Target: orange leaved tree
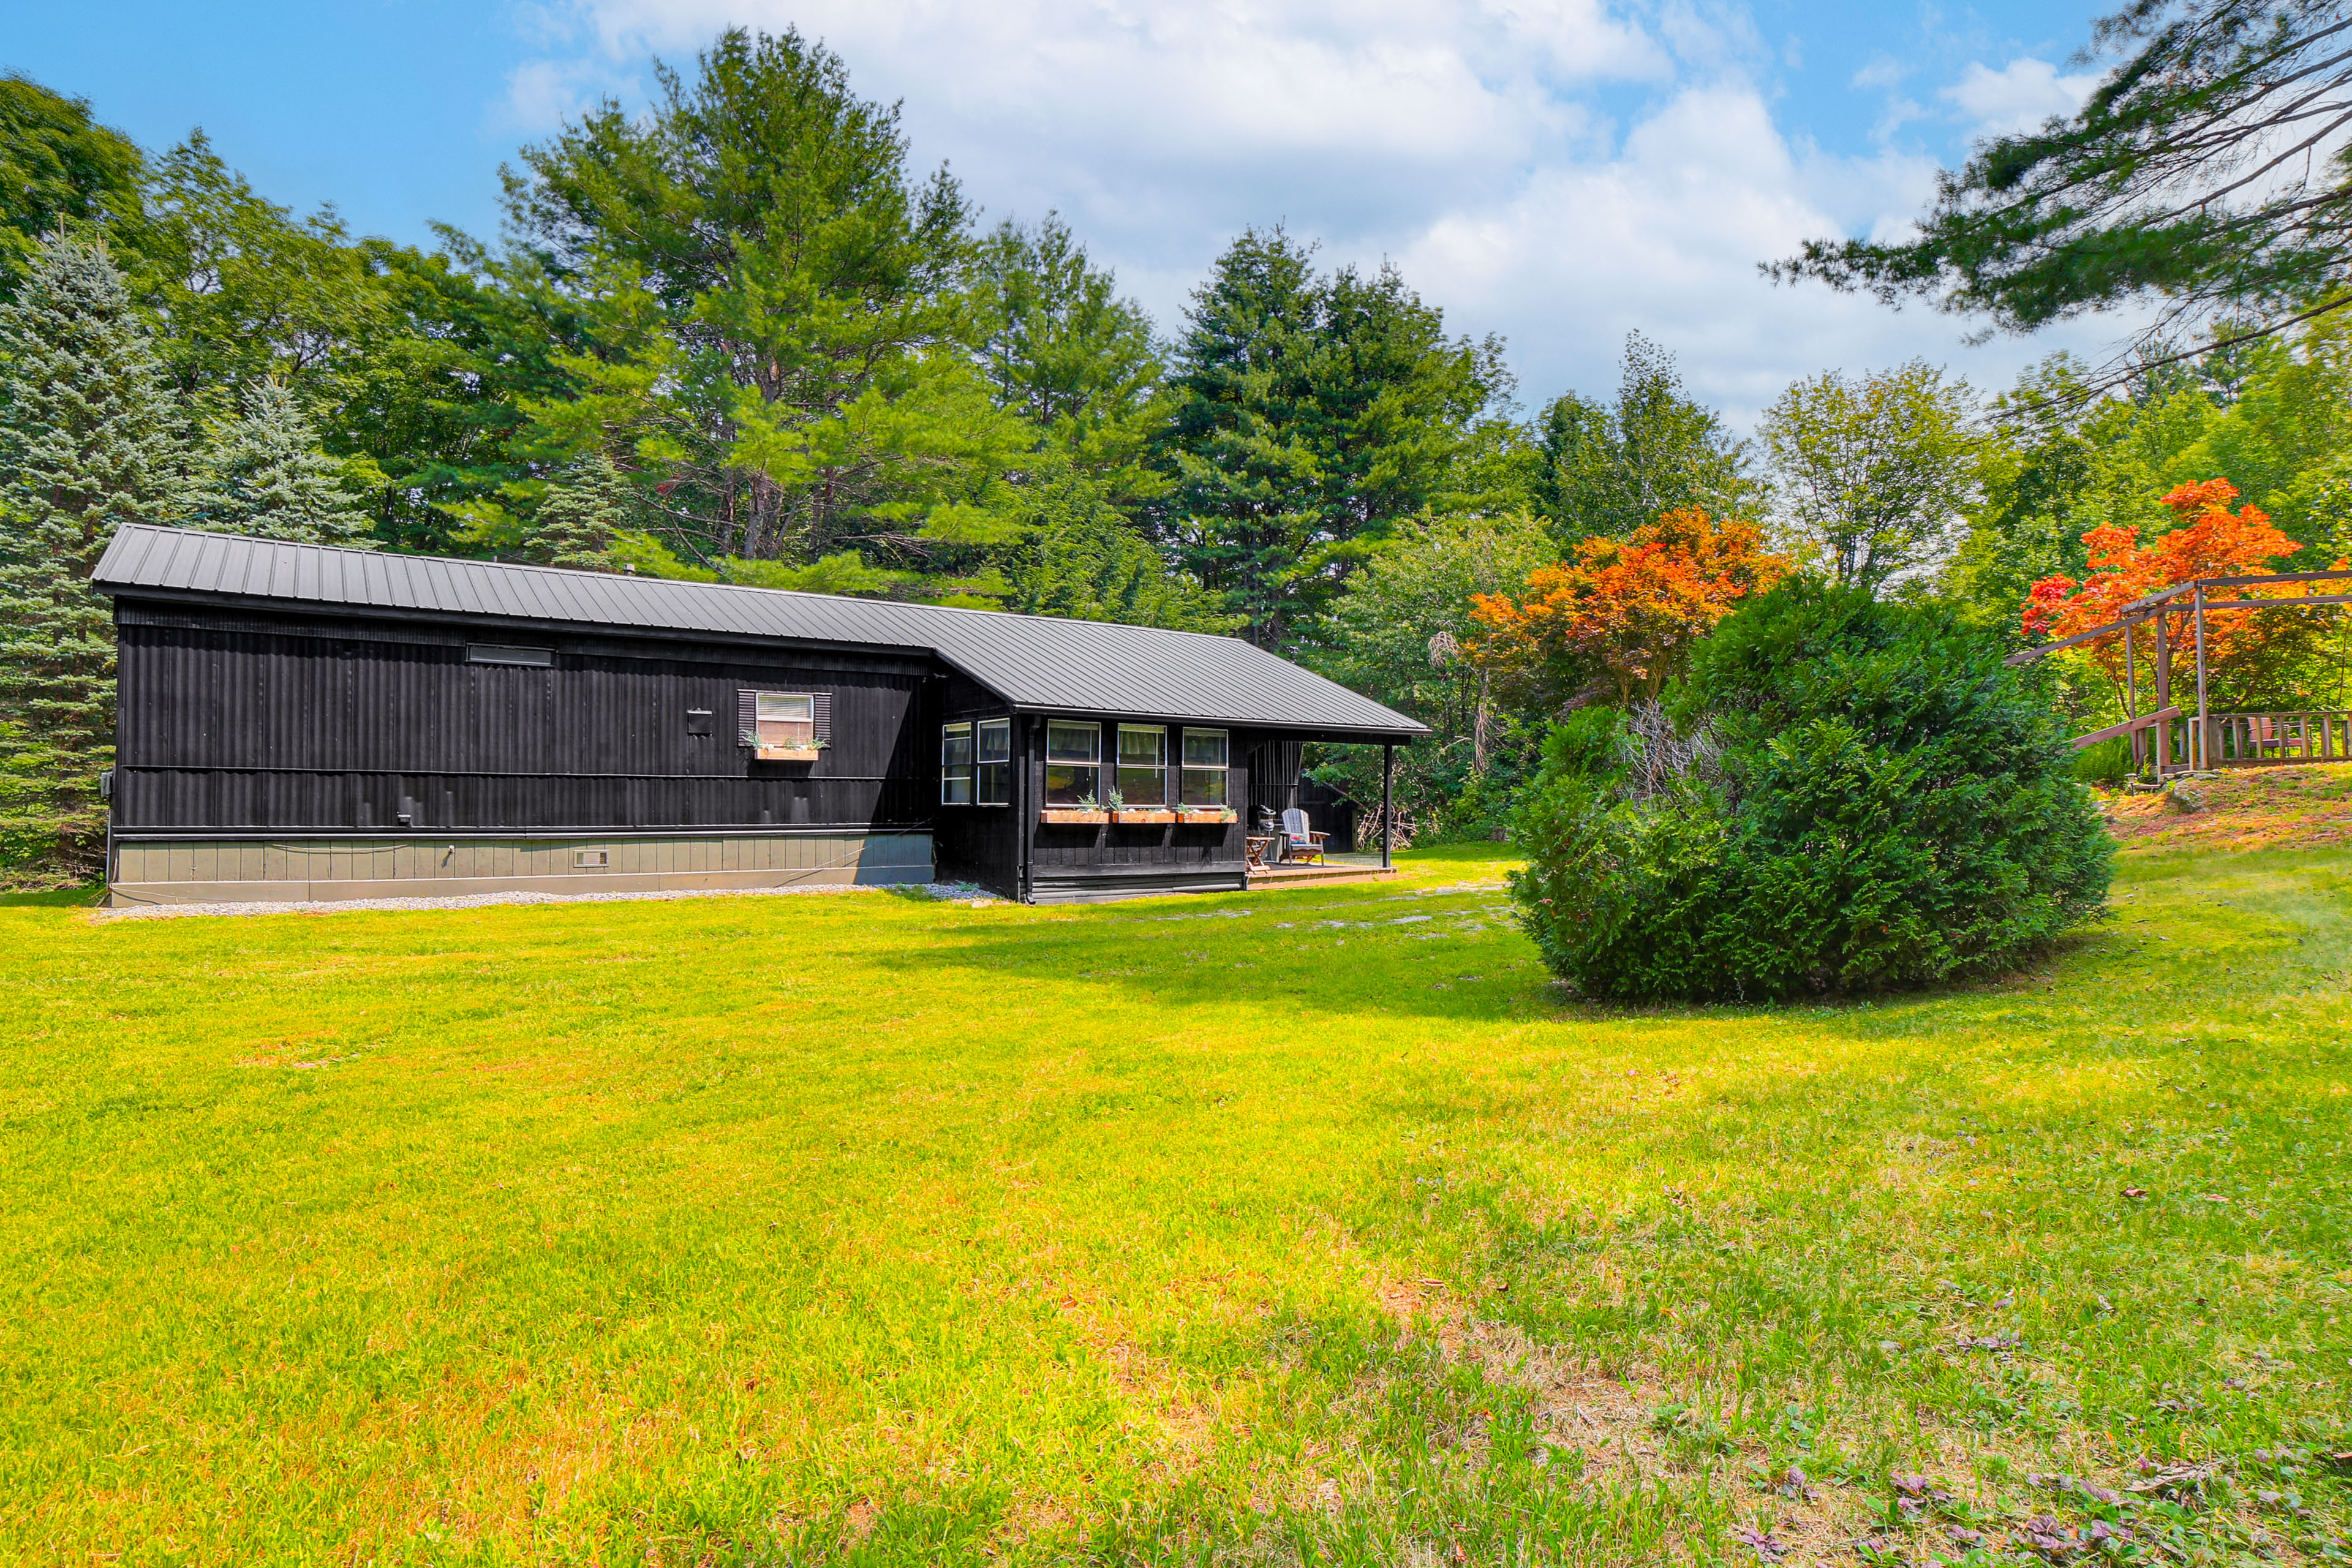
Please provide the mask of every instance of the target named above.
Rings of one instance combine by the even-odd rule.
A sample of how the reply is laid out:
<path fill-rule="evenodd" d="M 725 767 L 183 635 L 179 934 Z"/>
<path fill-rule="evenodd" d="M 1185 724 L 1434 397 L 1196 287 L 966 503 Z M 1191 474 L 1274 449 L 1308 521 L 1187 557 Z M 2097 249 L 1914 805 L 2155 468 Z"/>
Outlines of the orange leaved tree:
<path fill-rule="evenodd" d="M 1765 552 L 1756 526 L 1738 520 L 1712 521 L 1702 510 L 1687 509 L 1665 512 L 1628 539 L 1591 538 L 1579 545 L 1576 558 L 1531 572 L 1521 597 L 1481 594 L 1473 598 L 1474 658 L 1496 673 L 1515 698 L 1556 710 L 1597 688 L 1622 701 L 1654 696 L 1691 647 L 1747 595 L 1770 586 L 1790 569 L 1785 559 Z"/>
<path fill-rule="evenodd" d="M 2181 485 L 2163 498 L 2180 523 L 2142 544 L 2134 528 L 2105 524 L 2083 534 L 2092 572 L 2083 580 L 2059 574 L 2034 582 L 2022 608 L 2021 625 L 2029 636 L 2063 638 L 2113 621 L 2132 602 L 2196 578 L 2252 574 L 2284 570 L 2277 563 L 2302 548 L 2251 503 L 2231 512 L 2238 490 L 2225 479 Z M 2246 701 L 2275 686 L 2285 666 L 2315 651 L 2324 627 L 2315 614 L 2217 610 L 2209 614 L 2205 634 L 2209 687 L 2221 702 Z M 2194 678 L 2189 601 L 2185 595 L 2167 616 L 2168 680 L 2177 694 Z M 2125 679 L 2125 646 L 2121 632 L 2085 644 L 2091 657 L 2121 693 Z M 2153 681 L 2154 638 L 2145 624 L 2134 649 L 2139 680 Z M 2303 584 L 2225 590 L 2226 596 L 2301 596 Z"/>

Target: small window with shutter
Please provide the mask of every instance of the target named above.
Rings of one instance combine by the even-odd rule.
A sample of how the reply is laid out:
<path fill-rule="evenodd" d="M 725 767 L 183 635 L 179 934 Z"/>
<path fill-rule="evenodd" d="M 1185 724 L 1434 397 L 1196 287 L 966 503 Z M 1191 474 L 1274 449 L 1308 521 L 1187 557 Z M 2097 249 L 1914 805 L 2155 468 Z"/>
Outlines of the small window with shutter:
<path fill-rule="evenodd" d="M 830 694 L 742 689 L 739 693 L 739 743 L 763 760 L 810 760 L 830 746 Z"/>

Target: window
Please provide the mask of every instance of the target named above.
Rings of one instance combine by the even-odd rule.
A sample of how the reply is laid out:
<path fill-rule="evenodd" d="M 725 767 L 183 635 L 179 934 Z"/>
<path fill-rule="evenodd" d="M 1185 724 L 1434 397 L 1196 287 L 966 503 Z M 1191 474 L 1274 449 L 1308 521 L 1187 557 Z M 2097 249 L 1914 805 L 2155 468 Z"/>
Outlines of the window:
<path fill-rule="evenodd" d="M 1187 729 L 1183 730 L 1181 777 L 1181 801 L 1185 806 L 1227 806 L 1228 732 L 1221 730 Z"/>
<path fill-rule="evenodd" d="M 1124 804 L 1129 806 L 1161 806 L 1167 805 L 1167 731 L 1163 727 L 1119 725 L 1118 743 L 1117 787 Z"/>
<path fill-rule="evenodd" d="M 1010 804 L 1011 763 L 1011 720 L 1002 719 L 977 722 L 977 805 L 1001 807 Z"/>
<path fill-rule="evenodd" d="M 545 668 L 552 668 L 553 650 L 549 648 L 496 645 L 467 645 L 467 658 L 471 663 Z"/>
<path fill-rule="evenodd" d="M 1077 806 L 1100 797 L 1101 731 L 1099 724 L 1053 721 L 1047 727 L 1045 804 L 1049 806 Z"/>
<path fill-rule="evenodd" d="M 945 725 L 942 731 L 940 802 L 944 805 L 970 805 L 973 803 L 973 725 L 968 721 Z"/>
<path fill-rule="evenodd" d="M 762 747 L 780 747 L 806 750 L 814 746 L 814 700 L 811 695 L 764 691 L 756 693 L 754 724 L 757 744 Z"/>

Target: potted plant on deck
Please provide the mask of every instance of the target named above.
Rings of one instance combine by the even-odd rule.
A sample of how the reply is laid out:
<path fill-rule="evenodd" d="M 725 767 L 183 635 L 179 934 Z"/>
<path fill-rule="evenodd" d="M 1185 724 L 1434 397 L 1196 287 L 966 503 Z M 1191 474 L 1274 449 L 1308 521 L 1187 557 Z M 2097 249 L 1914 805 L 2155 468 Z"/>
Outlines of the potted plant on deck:
<path fill-rule="evenodd" d="M 1049 824 L 1084 825 L 1104 824 L 1109 820 L 1109 813 L 1101 807 L 1092 794 L 1081 795 L 1076 806 L 1047 805 L 1041 809 L 1041 821 Z"/>

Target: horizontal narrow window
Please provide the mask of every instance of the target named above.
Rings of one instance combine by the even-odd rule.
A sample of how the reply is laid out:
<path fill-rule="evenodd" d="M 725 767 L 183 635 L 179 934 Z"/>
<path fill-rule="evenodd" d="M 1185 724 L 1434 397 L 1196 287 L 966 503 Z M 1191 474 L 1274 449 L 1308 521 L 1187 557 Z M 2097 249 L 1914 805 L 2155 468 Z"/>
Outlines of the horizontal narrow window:
<path fill-rule="evenodd" d="M 1228 732 L 1222 730 L 1199 730 L 1188 728 L 1183 731 L 1180 784 L 1181 804 L 1190 806 L 1225 806 L 1228 803 L 1227 782 L 1229 756 Z"/>
<path fill-rule="evenodd" d="M 973 804 L 974 778 L 973 750 L 973 725 L 968 721 L 942 726 L 940 804 L 960 805 Z"/>
<path fill-rule="evenodd" d="M 1010 805 L 1011 757 L 1011 722 L 1008 718 L 977 722 L 977 805 L 1001 806 Z"/>
<path fill-rule="evenodd" d="M 544 668 L 552 667 L 553 650 L 550 648 L 501 645 L 467 645 L 467 658 L 470 663 Z"/>
<path fill-rule="evenodd" d="M 1100 794 L 1101 725 L 1054 720 L 1047 726 L 1045 805 L 1051 806 L 1091 806 L 1097 804 Z"/>
<path fill-rule="evenodd" d="M 1166 805 L 1168 736 L 1164 727 L 1121 725 L 1118 733 L 1117 788 L 1123 805 L 1131 808 Z"/>

